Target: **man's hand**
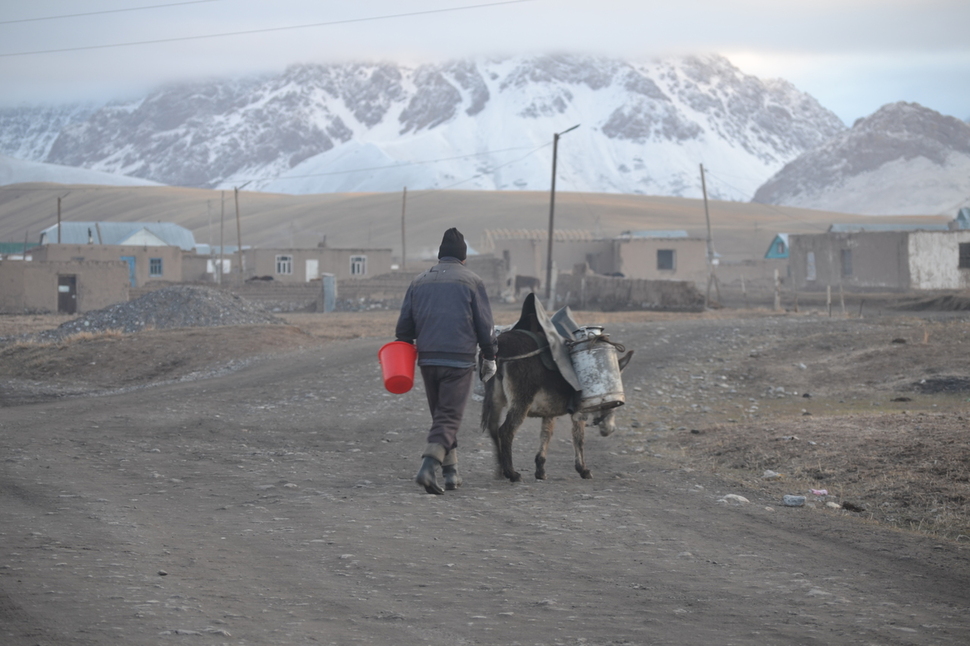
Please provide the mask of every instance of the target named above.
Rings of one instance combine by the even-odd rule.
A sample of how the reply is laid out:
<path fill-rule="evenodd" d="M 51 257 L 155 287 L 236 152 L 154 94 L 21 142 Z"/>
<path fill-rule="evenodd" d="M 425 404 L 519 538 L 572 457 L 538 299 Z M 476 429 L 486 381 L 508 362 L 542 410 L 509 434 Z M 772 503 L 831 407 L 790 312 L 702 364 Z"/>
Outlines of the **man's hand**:
<path fill-rule="evenodd" d="M 480 369 L 480 378 L 483 383 L 488 381 L 494 377 L 497 371 L 497 365 L 495 360 L 483 360 Z"/>

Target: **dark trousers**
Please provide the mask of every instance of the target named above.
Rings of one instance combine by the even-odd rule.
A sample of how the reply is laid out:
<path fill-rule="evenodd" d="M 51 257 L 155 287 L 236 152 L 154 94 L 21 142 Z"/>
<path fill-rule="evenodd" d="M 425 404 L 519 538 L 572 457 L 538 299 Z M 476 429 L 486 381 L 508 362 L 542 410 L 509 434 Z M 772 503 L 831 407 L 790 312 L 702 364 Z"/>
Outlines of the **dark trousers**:
<path fill-rule="evenodd" d="M 457 435 L 474 378 L 474 368 L 457 368 L 441 366 L 421 366 L 421 372 L 432 417 L 432 425 L 427 438 L 428 444 L 439 444 L 449 451 L 457 447 Z"/>

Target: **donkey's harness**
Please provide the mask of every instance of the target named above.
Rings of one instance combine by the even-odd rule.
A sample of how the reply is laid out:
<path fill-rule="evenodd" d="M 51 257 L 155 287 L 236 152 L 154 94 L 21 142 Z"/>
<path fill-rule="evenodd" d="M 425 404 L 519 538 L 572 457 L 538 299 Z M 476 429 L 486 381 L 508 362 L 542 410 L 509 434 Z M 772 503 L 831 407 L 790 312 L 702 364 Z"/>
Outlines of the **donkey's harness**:
<path fill-rule="evenodd" d="M 518 332 L 527 335 L 533 339 L 539 347 L 537 349 L 530 352 L 510 357 L 497 357 L 498 362 L 506 362 L 519 360 L 542 354 L 544 352 L 548 354 L 551 361 L 551 353 L 549 341 L 545 336 L 528 330 L 520 329 L 514 329 L 510 332 Z M 619 343 L 611 341 L 606 333 L 592 338 L 597 342 L 601 342 L 606 343 L 614 347 L 618 353 L 622 354 L 625 350 L 625 346 Z M 565 346 L 570 349 L 582 341 L 576 341 L 565 339 L 564 342 Z M 543 357 L 544 363 L 546 363 L 546 357 Z"/>
<path fill-rule="evenodd" d="M 509 362 L 523 359 L 546 353 L 547 356 L 542 356 L 543 362 L 548 367 L 553 368 L 548 365 L 552 360 L 549 342 L 545 336 L 528 330 L 519 329 L 515 329 L 510 331 L 527 335 L 534 340 L 539 347 L 535 350 L 510 357 L 496 357 L 497 362 Z"/>

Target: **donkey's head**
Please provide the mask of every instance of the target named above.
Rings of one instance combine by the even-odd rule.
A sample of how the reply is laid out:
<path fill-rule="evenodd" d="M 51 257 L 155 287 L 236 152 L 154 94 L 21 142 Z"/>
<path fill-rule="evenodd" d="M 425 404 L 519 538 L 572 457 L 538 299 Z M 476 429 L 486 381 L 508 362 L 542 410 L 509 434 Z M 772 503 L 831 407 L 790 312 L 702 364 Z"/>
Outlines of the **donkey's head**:
<path fill-rule="evenodd" d="M 600 434 L 605 437 L 611 435 L 616 429 L 615 418 L 614 414 L 616 407 L 594 412 L 591 424 L 600 427 Z M 618 360 L 619 369 L 622 371 L 629 362 L 633 355 L 634 351 L 630 350 Z"/>

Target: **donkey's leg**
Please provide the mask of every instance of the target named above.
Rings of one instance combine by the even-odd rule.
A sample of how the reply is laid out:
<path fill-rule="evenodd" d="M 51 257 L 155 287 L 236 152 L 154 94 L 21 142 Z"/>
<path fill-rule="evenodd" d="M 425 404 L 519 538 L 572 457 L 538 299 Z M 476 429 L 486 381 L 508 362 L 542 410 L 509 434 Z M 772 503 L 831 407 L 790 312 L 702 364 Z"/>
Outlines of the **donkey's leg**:
<path fill-rule="evenodd" d="M 583 479 L 592 479 L 591 472 L 586 468 L 584 454 L 586 414 L 572 414 L 572 435 L 575 454 L 575 469 L 580 474 Z"/>
<path fill-rule="evenodd" d="M 496 445 L 498 463 L 503 475 L 513 482 L 518 482 L 521 478 L 520 474 L 514 470 L 512 458 L 512 444 L 516 432 L 525 419 L 528 407 L 515 400 L 511 405 L 504 421 L 497 431 L 498 438 Z"/>
<path fill-rule="evenodd" d="M 535 462 L 536 466 L 535 475 L 536 479 L 542 480 L 546 479 L 545 464 L 548 447 L 553 435 L 555 422 L 555 417 L 544 417 L 541 422 L 540 443 L 539 450 L 535 457 Z"/>
<path fill-rule="evenodd" d="M 501 452 L 501 439 L 499 433 L 500 421 L 504 412 L 503 406 L 497 404 L 494 399 L 486 399 L 482 407 L 492 407 L 487 416 L 483 414 L 483 427 L 489 434 L 493 442 L 497 468 L 495 475 L 496 478 L 501 478 L 503 474 L 499 466 L 499 456 Z"/>
<path fill-rule="evenodd" d="M 505 365 L 500 362 L 498 373 L 495 377 L 485 384 L 485 394 L 482 409 L 481 425 L 483 430 L 487 431 L 493 442 L 496 460 L 495 479 L 505 477 L 499 464 L 499 455 L 501 451 L 501 439 L 499 433 L 499 428 L 508 404 L 503 388 Z"/>

